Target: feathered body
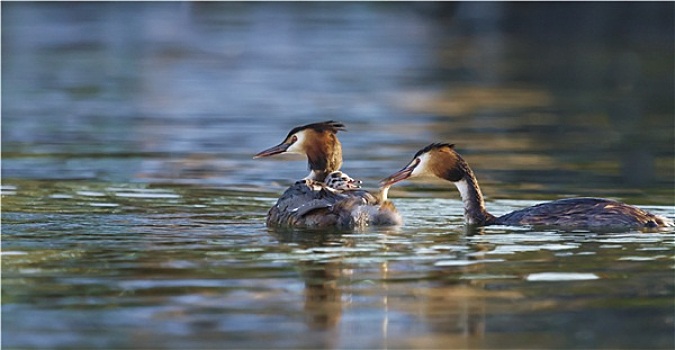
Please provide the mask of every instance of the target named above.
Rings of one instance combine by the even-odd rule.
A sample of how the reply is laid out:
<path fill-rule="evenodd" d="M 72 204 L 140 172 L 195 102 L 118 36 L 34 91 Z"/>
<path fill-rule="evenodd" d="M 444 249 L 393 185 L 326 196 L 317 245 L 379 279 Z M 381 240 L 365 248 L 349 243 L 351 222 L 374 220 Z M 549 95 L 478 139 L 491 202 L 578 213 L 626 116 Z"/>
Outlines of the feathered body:
<path fill-rule="evenodd" d="M 357 189 L 343 190 L 336 190 L 316 181 L 306 179 L 298 181 L 284 192 L 275 205 L 268 211 L 267 226 L 319 228 L 324 227 L 332 227 L 344 229 L 377 225 L 400 225 L 403 221 L 392 203 L 386 200 L 382 202 L 375 196 L 364 190 Z"/>
<path fill-rule="evenodd" d="M 512 212 L 499 217 L 494 220 L 494 224 L 508 225 L 557 226 L 587 228 L 633 227 L 640 228 L 650 228 L 665 227 L 672 223 L 667 219 L 647 212 L 639 208 L 609 199 L 583 197 L 585 198 L 568 198 L 540 204 Z"/>

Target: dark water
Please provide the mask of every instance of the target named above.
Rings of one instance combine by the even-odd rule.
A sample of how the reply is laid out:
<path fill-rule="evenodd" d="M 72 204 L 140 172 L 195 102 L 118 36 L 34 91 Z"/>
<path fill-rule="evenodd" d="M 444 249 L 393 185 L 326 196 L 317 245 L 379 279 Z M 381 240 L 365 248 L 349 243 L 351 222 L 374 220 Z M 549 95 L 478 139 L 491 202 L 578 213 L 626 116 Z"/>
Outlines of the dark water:
<path fill-rule="evenodd" d="M 560 5 L 523 4 L 229 3 L 2 3 L 2 346 L 13 348 L 674 348 L 675 321 L 674 235 L 662 233 L 534 230 L 514 227 L 492 227 L 466 232 L 457 191 L 440 182 L 410 182 L 396 186 L 390 194 L 405 219 L 405 226 L 348 232 L 274 231 L 264 227 L 265 213 L 288 184 L 307 174 L 302 158 L 251 160 L 253 154 L 280 141 L 292 126 L 327 119 L 343 120 L 350 131 L 340 134 L 345 156 L 344 170 L 372 189 L 380 179 L 403 166 L 418 148 L 435 141 L 453 142 L 475 169 L 492 212 L 500 214 L 545 200 L 581 195 L 615 198 L 675 219 L 673 3 Z"/>

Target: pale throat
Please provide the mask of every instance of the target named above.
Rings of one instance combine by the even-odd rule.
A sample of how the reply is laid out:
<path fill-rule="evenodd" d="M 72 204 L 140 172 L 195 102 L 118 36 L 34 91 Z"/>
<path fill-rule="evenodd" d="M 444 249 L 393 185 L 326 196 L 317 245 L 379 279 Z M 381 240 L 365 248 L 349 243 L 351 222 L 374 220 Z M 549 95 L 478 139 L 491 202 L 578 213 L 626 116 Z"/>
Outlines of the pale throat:
<path fill-rule="evenodd" d="M 316 172 L 313 170 L 302 180 L 312 180 L 317 181 L 318 179 Z"/>
<path fill-rule="evenodd" d="M 461 198 L 464 203 L 468 202 L 470 198 L 469 189 L 469 185 L 466 179 L 462 179 L 453 183 L 456 187 L 460 193 Z"/>
<path fill-rule="evenodd" d="M 460 193 L 461 198 L 463 202 L 465 211 L 464 215 L 467 223 L 472 224 L 481 224 L 486 220 L 488 215 L 485 211 L 484 202 L 481 194 L 474 181 L 465 177 L 458 181 L 452 182 L 456 187 Z"/>

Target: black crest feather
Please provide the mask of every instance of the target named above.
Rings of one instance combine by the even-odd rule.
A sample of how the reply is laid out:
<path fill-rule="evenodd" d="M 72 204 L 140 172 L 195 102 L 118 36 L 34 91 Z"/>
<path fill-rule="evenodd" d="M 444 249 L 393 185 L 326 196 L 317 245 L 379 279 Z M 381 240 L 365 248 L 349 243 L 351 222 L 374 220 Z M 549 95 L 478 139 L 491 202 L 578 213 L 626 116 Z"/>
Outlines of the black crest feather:
<path fill-rule="evenodd" d="M 333 133 L 337 133 L 339 131 L 346 131 L 345 125 L 340 122 L 330 120 L 322 122 L 314 123 L 296 127 L 291 130 L 287 136 L 288 137 L 302 130 L 308 129 L 312 129 L 319 132 L 328 131 Z"/>
<path fill-rule="evenodd" d="M 433 143 L 429 145 L 420 150 L 415 154 L 413 158 L 417 158 L 419 156 L 432 150 L 432 149 L 436 149 L 444 147 L 448 147 L 452 149 L 454 149 L 455 144 L 445 143 Z"/>

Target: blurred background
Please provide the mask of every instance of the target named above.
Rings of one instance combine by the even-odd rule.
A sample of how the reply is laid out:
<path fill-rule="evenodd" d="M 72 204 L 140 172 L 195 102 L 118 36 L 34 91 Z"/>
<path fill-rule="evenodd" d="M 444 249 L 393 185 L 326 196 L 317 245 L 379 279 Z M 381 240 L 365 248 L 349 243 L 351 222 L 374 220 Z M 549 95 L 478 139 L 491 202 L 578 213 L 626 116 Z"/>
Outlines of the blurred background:
<path fill-rule="evenodd" d="M 28 180 L 168 183 L 277 192 L 306 173 L 304 160 L 251 160 L 252 154 L 281 141 L 291 127 L 332 118 L 346 123 L 349 132 L 341 133 L 347 172 L 375 188 L 378 180 L 403 166 L 418 149 L 432 142 L 453 142 L 474 168 L 488 198 L 530 198 L 575 195 L 634 197 L 635 203 L 674 204 L 674 42 L 674 2 L 625 3 L 499 3 L 487 2 L 399 3 L 364 3 L 114 2 L 90 3 L 4 2 L 2 6 L 2 179 Z M 398 187 L 396 195 L 420 195 L 441 187 L 437 184 L 416 183 Z M 441 191 L 436 195 L 456 197 L 456 193 Z"/>

